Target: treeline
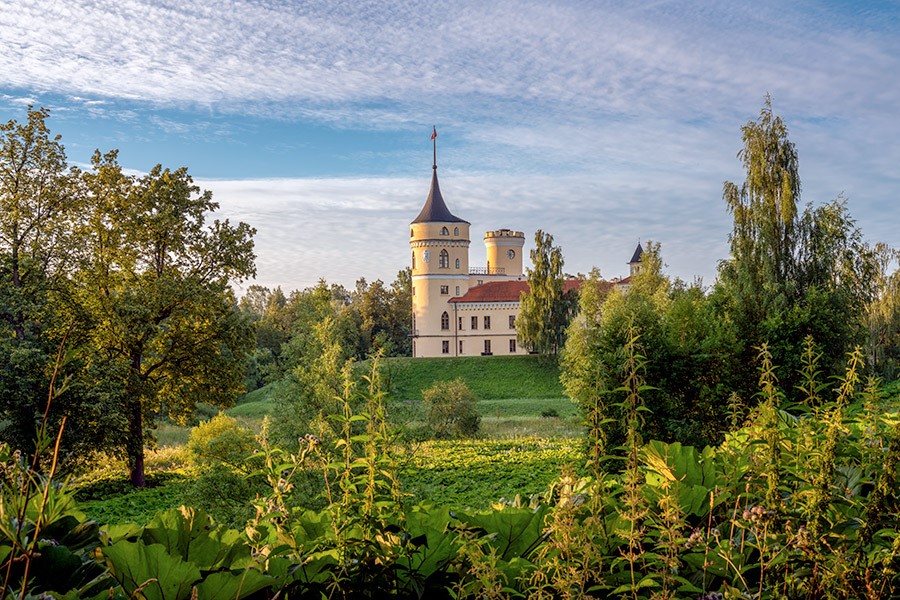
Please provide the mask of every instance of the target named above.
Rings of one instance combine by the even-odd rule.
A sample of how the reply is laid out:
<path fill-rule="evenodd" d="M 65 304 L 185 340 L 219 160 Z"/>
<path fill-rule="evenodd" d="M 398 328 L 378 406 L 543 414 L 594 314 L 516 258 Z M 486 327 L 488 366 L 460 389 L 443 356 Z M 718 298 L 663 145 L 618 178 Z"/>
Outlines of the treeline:
<path fill-rule="evenodd" d="M 411 352 L 411 272 L 409 268 L 398 272 L 396 279 L 389 286 L 379 279 L 371 283 L 360 277 L 353 290 L 321 279 L 315 286 L 293 291 L 287 297 L 278 286 L 274 290 L 258 285 L 250 285 L 240 301 L 240 308 L 256 325 L 256 348 L 250 358 L 245 383 L 248 391 L 283 379 L 298 365 L 307 363 L 321 353 L 321 343 L 317 343 L 317 330 L 327 327 L 329 341 L 339 348 L 340 360 L 363 359 L 376 353 L 386 356 L 409 356 Z"/>
<path fill-rule="evenodd" d="M 782 119 L 773 114 L 768 98 L 758 119 L 743 126 L 743 148 L 739 154 L 747 175 L 744 183 L 724 183 L 724 200 L 734 219 L 730 257 L 720 263 L 717 281 L 709 289 L 698 282 L 690 284 L 665 276 L 659 244 L 649 243 L 642 257 L 641 269 L 627 290 L 609 287 L 594 272 L 581 286 L 578 313 L 567 329 L 567 340 L 561 355 L 562 377 L 568 393 L 581 406 L 596 439 L 604 440 L 607 449 L 623 443 L 625 427 L 622 405 L 629 391 L 623 387 L 624 351 L 632 337 L 645 368 L 643 397 L 647 411 L 642 413 L 640 431 L 645 438 L 701 445 L 721 442 L 726 423 L 737 429 L 758 401 L 756 378 L 759 351 L 764 347 L 771 356 L 787 409 L 812 410 L 811 401 L 821 389 L 810 389 L 810 382 L 821 374 L 839 373 L 849 353 L 858 347 L 864 355 L 866 376 L 895 380 L 900 356 L 900 273 L 894 270 L 898 252 L 882 244 L 866 244 L 842 197 L 819 206 L 801 206 L 798 156 Z M 595 447 L 598 458 L 605 451 Z"/>

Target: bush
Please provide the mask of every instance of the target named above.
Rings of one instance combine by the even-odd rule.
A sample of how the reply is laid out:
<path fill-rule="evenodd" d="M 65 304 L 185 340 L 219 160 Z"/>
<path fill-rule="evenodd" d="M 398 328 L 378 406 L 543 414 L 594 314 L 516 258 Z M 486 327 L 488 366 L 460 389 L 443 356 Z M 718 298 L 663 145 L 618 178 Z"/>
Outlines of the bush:
<path fill-rule="evenodd" d="M 256 449 L 256 439 L 251 431 L 241 426 L 235 418 L 220 413 L 211 419 L 203 422 L 192 429 L 187 445 L 188 452 L 192 463 L 199 468 L 207 470 L 216 468 L 223 465 L 245 473 L 254 468 L 248 459 Z"/>
<path fill-rule="evenodd" d="M 451 381 L 438 382 L 423 391 L 423 396 L 427 409 L 427 422 L 432 431 L 435 438 L 468 437 L 474 436 L 479 431 L 480 417 L 477 408 L 477 399 L 461 377 Z"/>
<path fill-rule="evenodd" d="M 190 484 L 184 492 L 184 499 L 188 505 L 205 509 L 217 523 L 236 529 L 243 529 L 247 522 L 255 514 L 251 501 L 257 492 L 264 491 L 261 482 L 253 482 L 247 478 L 223 466 L 219 466 L 206 471 Z"/>

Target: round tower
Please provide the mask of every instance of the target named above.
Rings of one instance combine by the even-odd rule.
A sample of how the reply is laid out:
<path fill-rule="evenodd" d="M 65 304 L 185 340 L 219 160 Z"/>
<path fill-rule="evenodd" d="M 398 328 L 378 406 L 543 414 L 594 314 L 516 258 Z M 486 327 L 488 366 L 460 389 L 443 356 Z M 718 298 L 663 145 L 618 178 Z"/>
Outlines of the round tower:
<path fill-rule="evenodd" d="M 448 302 L 451 298 L 463 295 L 468 289 L 469 262 L 468 257 L 470 223 L 452 214 L 447 207 L 440 192 L 435 161 L 430 190 L 424 206 L 417 217 L 410 224 L 410 239 L 412 275 L 412 330 L 413 356 L 455 356 L 457 352 L 457 320 L 453 307 Z"/>
<path fill-rule="evenodd" d="M 489 275 L 504 275 L 514 277 L 519 277 L 523 275 L 523 258 L 522 254 L 525 241 L 524 233 L 507 229 L 500 229 L 493 231 L 486 232 L 484 236 L 487 258 L 487 269 Z"/>

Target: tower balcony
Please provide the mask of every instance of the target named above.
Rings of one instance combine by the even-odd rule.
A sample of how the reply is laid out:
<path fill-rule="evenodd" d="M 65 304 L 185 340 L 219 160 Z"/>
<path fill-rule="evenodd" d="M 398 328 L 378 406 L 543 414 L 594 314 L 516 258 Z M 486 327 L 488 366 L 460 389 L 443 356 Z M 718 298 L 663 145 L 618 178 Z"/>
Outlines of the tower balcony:
<path fill-rule="evenodd" d="M 469 275 L 505 275 L 505 267 L 476 267 L 469 269 Z"/>

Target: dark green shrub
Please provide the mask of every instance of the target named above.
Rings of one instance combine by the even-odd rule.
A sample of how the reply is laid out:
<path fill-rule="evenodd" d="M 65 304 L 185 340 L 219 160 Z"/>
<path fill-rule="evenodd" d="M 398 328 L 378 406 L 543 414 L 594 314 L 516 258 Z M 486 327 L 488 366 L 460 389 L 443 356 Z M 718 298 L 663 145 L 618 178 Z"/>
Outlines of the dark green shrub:
<path fill-rule="evenodd" d="M 435 438 L 467 437 L 474 436 L 479 431 L 480 417 L 477 408 L 477 399 L 461 377 L 454 380 L 439 382 L 423 391 L 423 397 L 427 410 L 427 422 L 432 431 Z"/>
<path fill-rule="evenodd" d="M 546 418 L 558 418 L 560 413 L 554 408 L 544 409 L 541 413 L 541 417 Z"/>
<path fill-rule="evenodd" d="M 185 503 L 191 506 L 203 509 L 211 515 L 217 523 L 231 528 L 242 529 L 255 512 L 250 502 L 255 495 L 256 488 L 262 489 L 260 485 L 254 486 L 252 479 L 242 475 L 224 466 L 219 465 L 203 473 L 189 485 L 185 493 Z"/>

